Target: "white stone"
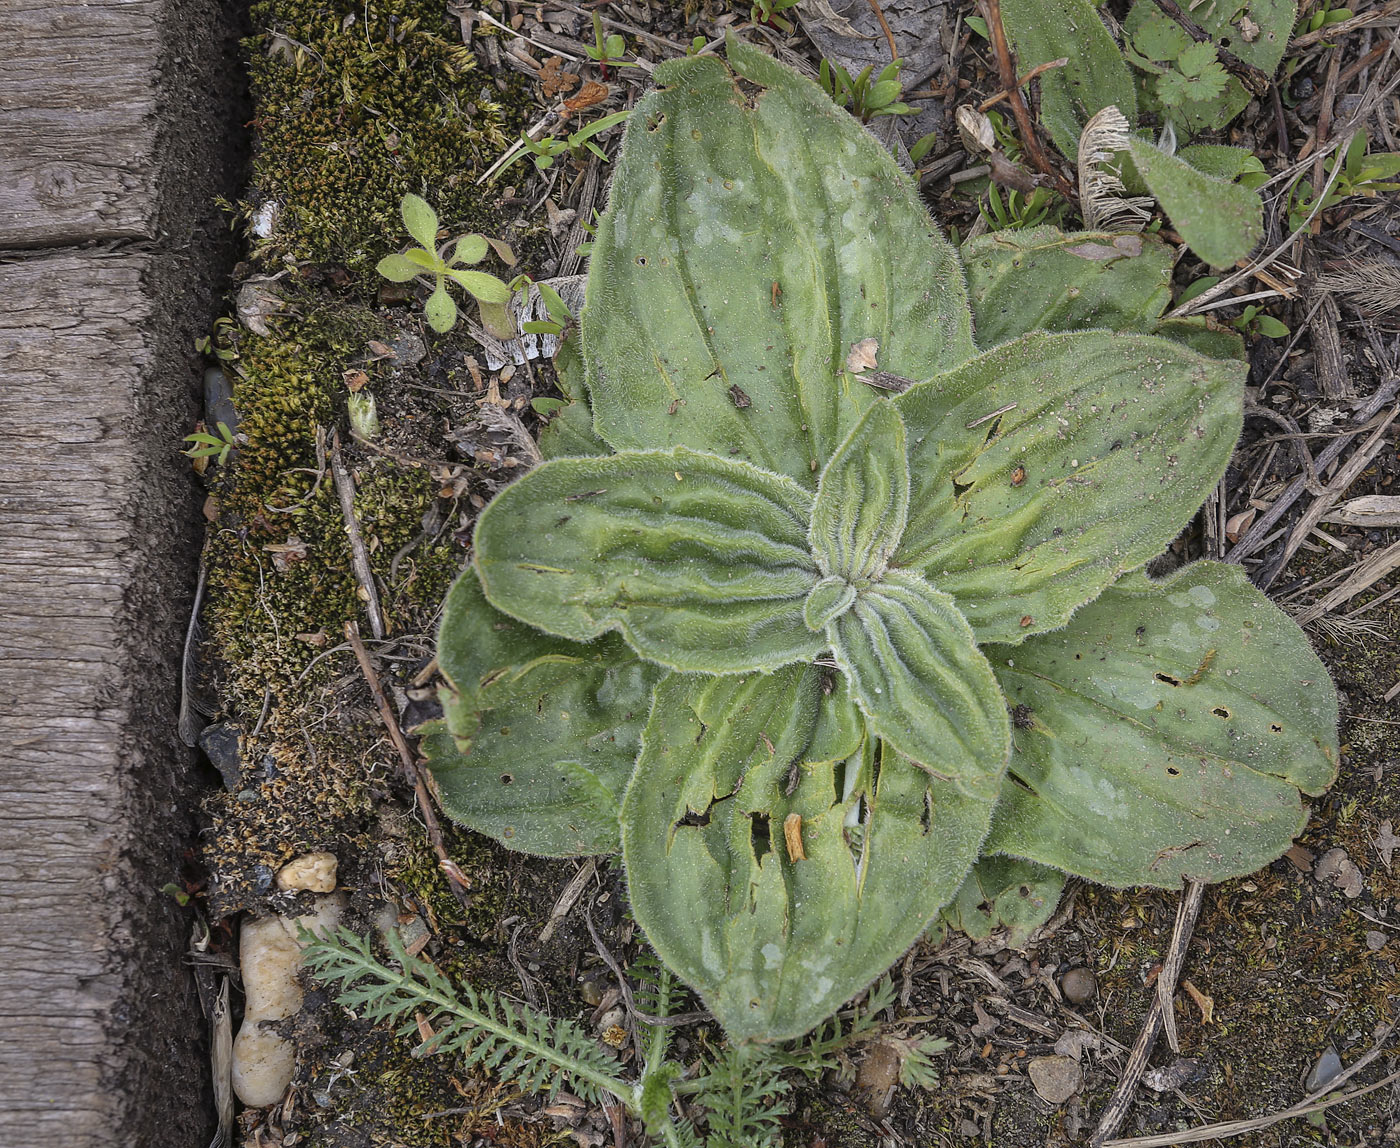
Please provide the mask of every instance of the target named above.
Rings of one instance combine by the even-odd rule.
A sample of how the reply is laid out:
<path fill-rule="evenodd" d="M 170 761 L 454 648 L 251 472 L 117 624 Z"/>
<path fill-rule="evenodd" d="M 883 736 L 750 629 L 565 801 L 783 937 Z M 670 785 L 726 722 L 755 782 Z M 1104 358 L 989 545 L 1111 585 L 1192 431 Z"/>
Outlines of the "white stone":
<path fill-rule="evenodd" d="M 284 891 L 309 891 L 317 893 L 330 893 L 336 888 L 338 863 L 335 855 L 329 852 L 315 852 L 295 858 L 282 867 L 276 875 L 277 886 Z"/>
<path fill-rule="evenodd" d="M 236 1095 L 248 1107 L 263 1107 L 280 1102 L 294 1074 L 296 1049 L 292 1043 L 262 1025 L 283 1020 L 299 1011 L 304 997 L 296 978 L 302 951 L 297 939 L 299 925 L 318 935 L 337 926 L 345 905 L 343 894 L 318 897 L 314 911 L 293 920 L 275 916 L 251 920 L 243 924 L 240 941 L 240 961 L 245 997 L 245 1017 L 233 1045 L 232 1083 Z"/>

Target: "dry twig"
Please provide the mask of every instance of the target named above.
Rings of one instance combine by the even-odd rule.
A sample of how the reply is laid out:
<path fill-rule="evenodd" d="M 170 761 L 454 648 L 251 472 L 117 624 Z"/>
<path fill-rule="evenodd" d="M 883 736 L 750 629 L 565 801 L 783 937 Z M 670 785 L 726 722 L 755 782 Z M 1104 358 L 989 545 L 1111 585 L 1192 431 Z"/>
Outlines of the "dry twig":
<path fill-rule="evenodd" d="M 1290 1108 L 1262 1117 L 1217 1123 L 1185 1131 L 1105 1141 L 1100 1148 L 1169 1148 L 1174 1145 L 1229 1138 L 1264 1129 L 1286 1120 L 1298 1118 L 1360 1097 L 1400 1080 L 1400 1072 L 1393 1073 L 1372 1085 L 1323 1100 L 1331 1093 L 1378 1057 L 1396 1026 L 1392 1024 L 1381 1035 L 1371 1050 L 1337 1077 Z"/>
<path fill-rule="evenodd" d="M 400 758 L 405 778 L 414 788 L 417 804 L 431 845 L 439 860 L 440 867 L 449 879 L 449 886 L 458 902 L 464 909 L 470 907 L 465 878 L 447 853 L 440 825 L 431 801 L 425 772 L 412 751 L 382 688 L 368 652 L 360 636 L 357 624 L 352 620 L 347 620 L 344 632 L 371 692 L 381 719 Z"/>
<path fill-rule="evenodd" d="M 350 547 L 352 568 L 364 598 L 373 636 L 381 640 L 386 632 L 373 573 L 369 563 L 368 552 L 359 529 L 354 507 L 355 485 L 341 458 L 338 432 L 333 435 L 330 458 L 331 471 L 345 523 Z"/>
<path fill-rule="evenodd" d="M 1272 83 L 1270 76 L 1257 67 L 1239 58 L 1222 46 L 1215 44 L 1216 52 L 1220 63 L 1240 81 L 1253 95 L 1261 97 L 1267 93 Z M 1197 43 L 1212 42 L 1209 34 L 1184 12 L 1174 0 L 1153 0 L 1159 9 L 1182 28 Z"/>
<path fill-rule="evenodd" d="M 987 24 L 997 61 L 1002 87 L 1006 91 L 1026 155 L 1036 169 L 1049 177 L 1058 192 L 1072 203 L 1078 201 L 1075 189 L 1049 158 L 1041 146 L 1024 99 L 1018 85 L 1017 73 L 1001 19 L 1000 0 L 978 0 L 978 5 Z"/>
<path fill-rule="evenodd" d="M 1164 1016 L 1171 1014 L 1171 999 L 1203 901 L 1204 883 L 1188 881 L 1179 904 L 1175 926 L 1168 951 L 1158 978 L 1157 992 L 1118 1083 L 1100 1119 L 1099 1125 L 1088 1142 L 1090 1148 L 1103 1148 L 1119 1127 L 1126 1116 L 1139 1080 L 1146 1067 L 1164 1023 Z"/>

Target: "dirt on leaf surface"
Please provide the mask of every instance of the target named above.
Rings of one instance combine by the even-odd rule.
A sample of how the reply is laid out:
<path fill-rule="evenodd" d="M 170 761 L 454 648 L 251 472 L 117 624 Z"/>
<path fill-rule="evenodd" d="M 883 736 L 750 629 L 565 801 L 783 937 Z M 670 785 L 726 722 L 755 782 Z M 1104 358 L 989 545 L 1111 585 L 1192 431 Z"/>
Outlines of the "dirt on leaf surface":
<path fill-rule="evenodd" d="M 554 134 L 635 103 L 647 72 L 590 62 L 592 8 L 625 36 L 628 54 L 651 64 L 733 30 L 810 71 L 820 57 L 802 30 L 752 24 L 749 3 L 492 4 L 475 9 L 400 0 L 377 6 L 270 0 L 254 6 L 251 63 L 260 149 L 239 219 L 251 232 L 241 279 L 273 297 L 261 334 L 230 321 L 211 336 L 237 408 L 237 451 L 209 469 L 205 669 L 193 686 L 223 737 L 204 736 L 227 787 L 207 797 L 203 856 L 188 883 L 214 937 L 200 974 L 215 978 L 235 955 L 239 914 L 304 910 L 306 894 L 278 893 L 273 877 L 288 859 L 317 850 L 335 853 L 354 931 L 392 927 L 447 974 L 606 1031 L 617 1022 L 610 957 L 626 965 L 640 951 L 616 862 L 602 862 L 562 917 L 551 912 L 582 863 L 529 859 L 444 822 L 440 845 L 463 879 L 456 897 L 415 805 L 414 789 L 345 632 L 355 622 L 397 723 L 407 730 L 434 711 L 433 639 L 441 597 L 464 563 L 475 514 L 530 461 L 539 400 L 558 396 L 548 359 L 494 365 L 464 323 L 442 336 L 423 323 L 422 293 L 375 276 L 374 261 L 405 243 L 396 205 L 406 191 L 431 197 L 449 234 L 478 231 L 508 243 L 514 266 L 494 254 L 481 267 L 503 277 L 574 274 L 609 172 L 596 156 L 498 165 L 524 129 Z M 1289 856 L 1252 877 L 1209 888 L 1174 1001 L 1178 1050 L 1160 1045 L 1119 1136 L 1159 1133 L 1278 1112 L 1298 1102 L 1329 1046 L 1348 1065 L 1388 1034 L 1400 985 L 1394 826 L 1400 823 L 1399 601 L 1392 572 L 1333 602 L 1309 629 L 1343 696 L 1342 771 Z M 924 941 L 894 971 L 895 1017 L 917 1017 L 918 1033 L 947 1039 L 932 1088 L 897 1086 L 878 1037 L 843 1051 L 840 1068 L 796 1089 L 783 1140 L 795 1148 L 978 1143 L 1013 1148 L 1086 1142 L 1119 1077 L 1152 998 L 1180 897 L 1159 891 L 1072 887 L 1050 928 L 1021 951 L 958 937 Z M 1173 546 L 1168 564 L 1226 554 L 1338 434 L 1395 405 L 1400 314 L 1369 288 L 1325 287 L 1340 271 L 1400 253 L 1400 210 L 1393 197 L 1344 199 L 1301 246 L 1309 274 L 1265 305 L 1291 334 L 1268 339 L 1246 324 L 1252 367 L 1245 434 L 1216 504 Z M 297 1074 L 282 1105 L 241 1113 L 236 1137 L 253 1146 L 637 1144 L 620 1113 L 559 1097 L 529 1096 L 416 1049 L 431 1032 L 392 1033 L 352 1016 L 311 984 L 303 1011 L 281 1026 L 299 1045 Z M 888 119 L 907 147 L 938 120 L 939 142 L 920 162 L 923 190 L 944 229 L 976 232 L 987 185 L 951 127 L 951 108 L 997 95 L 997 65 L 959 7 L 918 19 L 886 3 L 938 68 L 908 90 L 920 131 Z M 1316 147 L 1317 132 L 1400 66 L 1378 50 L 1397 23 L 1390 17 L 1298 45 L 1285 60 L 1279 101 L 1256 101 L 1225 134 L 1277 173 Z M 1394 527 L 1322 523 L 1279 565 L 1309 491 L 1245 564 L 1285 608 L 1301 613 L 1400 538 Z M 1243 1145 L 1397 1143 L 1393 1092 L 1383 1089 L 1313 1116 L 1241 1136 Z M 1332 501 L 1397 493 L 1394 425 L 1359 476 Z M 374 396 L 382 433 L 370 443 L 352 438 L 345 410 L 350 394 Z M 673 1048 L 685 1063 L 720 1038 L 703 1022 L 679 1029 Z M 372 590 L 358 577 L 342 498 L 347 490 Z M 1346 1087 L 1372 1084 L 1393 1066 L 1386 1053 Z M 1369 126 L 1394 151 L 1394 116 L 1379 114 Z M 1178 286 L 1206 274 L 1187 254 L 1177 268 Z M 843 12 L 857 29 L 873 12 L 860 3 Z M 611 156 L 621 135 L 616 128 L 594 140 Z M 1067 1100 L 1046 1082 L 1071 1081 Z"/>

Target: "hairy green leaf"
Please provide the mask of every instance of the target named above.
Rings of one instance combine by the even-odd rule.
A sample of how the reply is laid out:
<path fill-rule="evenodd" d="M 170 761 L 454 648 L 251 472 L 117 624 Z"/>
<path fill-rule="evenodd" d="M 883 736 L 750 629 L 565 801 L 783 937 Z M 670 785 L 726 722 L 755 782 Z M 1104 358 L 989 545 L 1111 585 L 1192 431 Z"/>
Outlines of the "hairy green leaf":
<path fill-rule="evenodd" d="M 393 282 L 406 282 L 412 280 L 421 272 L 422 268 L 402 254 L 390 254 L 381 259 L 376 267 L 378 274 Z"/>
<path fill-rule="evenodd" d="M 818 577 L 806 540 L 812 497 L 791 481 L 744 463 L 682 449 L 673 451 L 628 452 L 604 458 L 563 458 L 541 465 L 501 493 L 480 516 L 475 535 L 475 561 L 487 598 L 500 610 L 555 635 L 581 642 L 615 629 L 645 658 L 676 669 L 722 674 L 773 668 L 819 654 L 823 641 L 803 621 L 803 601 Z"/>
<path fill-rule="evenodd" d="M 909 427 L 928 428 L 910 436 L 911 516 L 895 565 L 916 568 L 935 586 L 953 595 L 981 641 L 1011 642 L 1064 625 L 1072 613 L 1120 575 L 1157 555 L 1193 515 L 1224 471 L 1240 431 L 1244 364 L 1209 359 L 1167 340 L 1148 336 L 1086 332 L 1048 335 L 1033 333 L 987 352 L 963 368 L 907 391 L 896 400 Z"/>
<path fill-rule="evenodd" d="M 474 572 L 468 569 L 454 585 L 446 600 L 438 640 L 438 663 L 450 686 L 442 692 L 446 719 L 424 730 L 422 743 L 445 812 L 455 820 L 520 851 L 547 856 L 587 855 L 617 851 L 619 804 L 633 768 L 653 686 L 665 671 L 638 658 L 617 635 L 583 645 L 544 635 L 498 612 L 485 600 Z"/>
<path fill-rule="evenodd" d="M 1173 249 L 1154 236 L 1084 232 L 1067 234 L 1045 225 L 1033 229 L 996 232 L 966 241 L 961 249 L 967 270 L 975 336 L 982 347 L 991 347 L 1034 330 L 1069 331 L 1093 328 L 1152 333 L 1171 298 L 1171 273 L 1175 257 Z"/>
<path fill-rule="evenodd" d="M 791 667 L 767 677 L 687 678 L 675 674 L 659 685 L 637 768 L 623 806 L 623 844 L 633 910 L 662 959 L 697 991 L 733 1039 L 781 1040 L 807 1032 L 860 990 L 909 947 L 957 889 L 974 857 L 989 817 L 990 803 L 971 798 L 894 754 L 887 754 L 876 770 L 869 744 L 862 751 L 861 720 L 843 687 L 824 697 L 819 668 Z M 792 833 L 800 842 L 801 860 L 791 850 Z"/>
<path fill-rule="evenodd" d="M 497 277 L 483 272 L 454 268 L 448 270 L 444 273 L 474 297 L 483 302 L 497 304 L 504 304 L 511 298 L 510 288 Z"/>
<path fill-rule="evenodd" d="M 439 282 L 425 304 L 424 314 L 431 328 L 441 334 L 451 330 L 456 321 L 458 311 L 456 305 L 443 283 Z"/>
<path fill-rule="evenodd" d="M 1262 203 L 1258 194 L 1242 185 L 1214 178 L 1142 140 L 1130 139 L 1129 153 L 1140 176 L 1186 242 L 1203 260 L 1214 266 L 1227 266 L 1248 255 L 1263 236 Z"/>
<path fill-rule="evenodd" d="M 883 579 L 858 594 L 852 608 L 832 622 L 828 631 L 836 660 L 849 679 L 852 693 L 875 733 L 937 777 L 948 779 L 970 797 L 994 801 L 1009 752 L 1009 727 L 1002 695 L 967 623 L 949 595 L 935 589 L 911 571 L 890 570 Z"/>
<path fill-rule="evenodd" d="M 588 383 L 599 434 L 618 450 L 685 445 L 750 461 L 815 487 L 818 471 L 877 396 L 843 368 L 851 345 L 873 337 L 881 369 L 917 379 L 959 363 L 973 352 L 965 293 L 954 250 L 938 233 L 909 181 L 879 144 L 816 86 L 751 47 L 732 41 L 728 65 L 713 56 L 671 60 L 656 69 L 658 89 L 644 98 L 630 117 L 609 203 L 595 242 L 582 322 Z"/>
<path fill-rule="evenodd" d="M 1041 119 L 1059 151 L 1068 158 L 1076 157 L 1080 133 L 1089 119 L 1104 107 L 1116 105 L 1131 123 L 1136 121 L 1137 105 L 1133 79 L 1116 44 L 1090 0 L 1017 0 L 1004 6 L 1001 13 L 1006 33 L 1016 53 L 1017 65 L 1022 72 L 1060 58 L 1067 58 L 1066 65 L 1041 73 Z"/>
<path fill-rule="evenodd" d="M 974 866 L 954 900 L 943 912 L 944 920 L 976 941 L 986 940 L 1002 929 L 1006 947 L 1018 949 L 1023 948 L 1033 932 L 1054 915 L 1066 882 L 1065 873 L 1032 862 L 1001 856 L 982 856 Z"/>
<path fill-rule="evenodd" d="M 990 647 L 988 652 L 1008 699 L 1017 709 L 1012 766 L 987 850 L 1027 858 L 1109 885 L 1177 887 L 1183 878 L 1216 881 L 1253 872 L 1285 851 L 1307 815 L 1298 793 L 1318 794 L 1332 782 L 1337 766 L 1336 691 L 1302 631 L 1248 582 L 1240 567 L 1202 561 L 1158 583 L 1136 573 L 1123 579 L 1075 616 L 1064 631 L 1041 635 L 1017 647 Z"/>
<path fill-rule="evenodd" d="M 813 554 L 824 574 L 837 575 L 854 583 L 880 578 L 899 543 L 908 517 L 910 482 L 907 459 L 905 426 L 896 407 L 885 400 L 871 407 L 834 454 L 822 473 L 813 509 L 809 535 Z"/>
<path fill-rule="evenodd" d="M 438 225 L 438 217 L 432 207 L 420 196 L 410 193 L 404 196 L 401 202 L 401 216 L 410 235 L 421 247 L 429 251 L 436 251 L 436 236 Z"/>
<path fill-rule="evenodd" d="M 458 238 L 454 250 L 453 261 L 457 263 L 475 264 L 485 257 L 488 247 L 486 239 L 478 234 L 468 234 Z"/>

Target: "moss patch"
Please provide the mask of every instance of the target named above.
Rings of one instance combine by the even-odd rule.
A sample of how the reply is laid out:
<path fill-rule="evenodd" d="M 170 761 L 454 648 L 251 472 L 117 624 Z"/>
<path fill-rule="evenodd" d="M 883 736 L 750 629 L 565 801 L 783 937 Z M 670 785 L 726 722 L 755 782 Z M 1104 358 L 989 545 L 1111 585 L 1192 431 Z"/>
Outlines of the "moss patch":
<path fill-rule="evenodd" d="M 481 71 L 443 5 L 422 0 L 378 0 L 370 5 L 309 0 L 268 0 L 253 5 L 252 19 L 261 32 L 248 42 L 260 145 L 255 159 L 253 209 L 270 200 L 280 205 L 273 235 L 258 251 L 263 260 L 332 262 L 362 273 L 403 240 L 397 204 L 407 191 L 422 195 L 435 205 L 445 225 L 460 231 L 490 229 L 475 176 L 505 150 L 521 126 L 511 86 Z"/>

